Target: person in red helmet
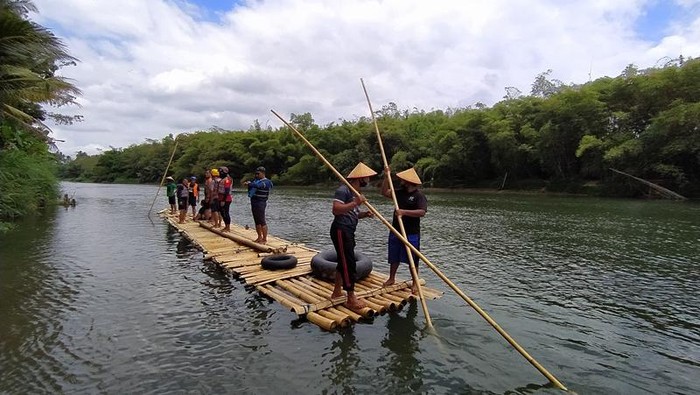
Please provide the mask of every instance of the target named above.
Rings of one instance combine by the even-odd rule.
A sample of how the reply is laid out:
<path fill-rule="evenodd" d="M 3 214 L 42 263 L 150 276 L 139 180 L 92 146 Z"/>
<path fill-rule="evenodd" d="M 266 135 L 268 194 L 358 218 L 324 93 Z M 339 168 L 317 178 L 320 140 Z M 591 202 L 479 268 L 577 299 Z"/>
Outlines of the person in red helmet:
<path fill-rule="evenodd" d="M 221 230 L 229 233 L 231 220 L 230 213 L 230 206 L 232 202 L 232 189 L 233 181 L 229 174 L 228 167 L 223 166 L 218 169 L 221 177 L 218 187 L 218 191 L 220 207 L 220 213 L 224 223 L 224 228 Z"/>

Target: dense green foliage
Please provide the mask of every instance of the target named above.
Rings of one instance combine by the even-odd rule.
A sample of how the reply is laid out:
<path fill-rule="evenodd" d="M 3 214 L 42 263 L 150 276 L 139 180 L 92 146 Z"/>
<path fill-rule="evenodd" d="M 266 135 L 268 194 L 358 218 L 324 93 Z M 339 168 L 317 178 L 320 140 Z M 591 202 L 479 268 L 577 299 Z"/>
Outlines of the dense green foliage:
<path fill-rule="evenodd" d="M 415 165 L 428 187 L 500 187 L 507 172 L 506 188 L 542 188 L 571 192 L 588 192 L 592 185 L 595 192 L 611 195 L 637 195 L 646 191 L 637 183 L 608 171 L 612 167 L 658 183 L 689 196 L 700 197 L 700 60 L 680 60 L 663 68 L 640 71 L 630 64 L 617 78 L 603 78 L 578 86 L 565 86 L 560 81 L 548 79 L 550 71 L 540 74 L 533 84 L 531 95 L 523 97 L 516 89 L 508 88 L 505 99 L 490 108 L 482 105 L 443 111 L 400 111 L 392 102 L 376 113 L 386 150 L 395 171 Z M 205 169 L 226 164 L 236 178 L 248 176 L 257 165 L 264 165 L 277 182 L 302 185 L 333 182 L 333 176 L 286 127 L 262 130 L 257 122 L 247 131 L 202 131 L 178 136 L 178 146 L 170 174 L 180 177 L 203 173 Z M 134 182 L 159 182 L 175 143 L 172 134 L 162 140 L 107 151 L 95 157 L 81 153 L 62 167 L 62 176 L 69 179 L 110 182 L 130 180 Z M 291 121 L 341 172 L 348 172 L 360 159 L 376 170 L 383 168 L 371 117 L 319 126 L 315 124 L 311 114 L 291 115 Z"/>
<path fill-rule="evenodd" d="M 35 212 L 39 208 L 56 199 L 58 194 L 57 165 L 56 155 L 49 153 L 53 143 L 49 135 L 50 129 L 43 123 L 47 119 L 69 124 L 80 117 L 68 117 L 48 112 L 40 105 L 47 104 L 56 107 L 74 103 L 75 95 L 80 92 L 69 82 L 54 74 L 60 67 L 74 63 L 75 59 L 69 56 L 58 38 L 45 28 L 27 19 L 28 11 L 37 11 L 30 0 L 0 0 L 0 231 L 6 230 L 10 226 L 2 220 L 10 220 Z"/>

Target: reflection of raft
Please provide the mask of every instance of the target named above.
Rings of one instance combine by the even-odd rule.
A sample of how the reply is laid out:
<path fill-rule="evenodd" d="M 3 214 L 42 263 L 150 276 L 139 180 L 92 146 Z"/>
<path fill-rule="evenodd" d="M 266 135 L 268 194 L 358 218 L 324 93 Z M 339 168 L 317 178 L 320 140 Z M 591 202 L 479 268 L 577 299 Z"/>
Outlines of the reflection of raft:
<path fill-rule="evenodd" d="M 170 216 L 165 209 L 161 213 L 173 227 L 205 253 L 205 259 L 211 259 L 226 271 L 246 283 L 255 286 L 259 292 L 273 299 L 302 317 L 326 330 L 330 330 L 392 310 L 399 310 L 412 298 L 410 281 L 398 281 L 393 285 L 384 288 L 383 283 L 388 277 L 373 271 L 363 279 L 356 283 L 356 295 L 364 299 L 368 307 L 357 312 L 344 307 L 345 297 L 329 300 L 333 287 L 332 281 L 317 278 L 312 275 L 311 260 L 319 252 L 305 246 L 274 237 L 268 237 L 268 243 L 264 245 L 252 242 L 257 236 L 254 229 L 245 229 L 241 226 L 231 225 L 231 232 L 224 233 L 204 222 L 198 223 L 188 219 L 184 224 L 178 224 L 176 216 Z M 297 258 L 296 266 L 289 269 L 267 270 L 261 266 L 261 258 L 279 254 L 291 255 Z M 424 296 L 429 299 L 439 298 L 443 293 L 432 289 L 423 288 Z"/>

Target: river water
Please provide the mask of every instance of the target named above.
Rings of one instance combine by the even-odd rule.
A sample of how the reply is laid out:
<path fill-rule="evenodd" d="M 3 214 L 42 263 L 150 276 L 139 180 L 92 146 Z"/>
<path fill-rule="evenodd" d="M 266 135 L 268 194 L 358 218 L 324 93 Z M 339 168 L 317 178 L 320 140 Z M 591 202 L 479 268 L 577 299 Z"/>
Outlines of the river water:
<path fill-rule="evenodd" d="M 65 183 L 62 188 L 80 202 L 76 208 L 57 208 L 44 217 L 23 222 L 14 232 L 0 237 L 0 394 L 42 393 L 382 393 L 549 394 L 560 393 L 424 265 L 421 270 L 429 286 L 445 291 L 445 297 L 428 303 L 436 330 L 428 332 L 420 305 L 410 304 L 400 311 L 333 333 L 324 332 L 220 271 L 160 219 L 146 215 L 156 190 L 153 186 L 79 184 Z M 700 394 L 700 205 L 692 203 L 537 196 L 428 192 L 429 211 L 423 222 L 423 253 L 563 383 L 580 394 Z M 320 249 L 332 247 L 328 234 L 332 189 L 277 189 L 270 199 L 268 214 L 271 234 Z M 385 272 L 386 231 L 378 220 L 363 220 L 358 229 L 358 248 L 372 256 L 376 269 Z M 231 214 L 236 223 L 253 225 L 246 196 L 237 192 Z M 370 192 L 368 199 L 389 218 L 391 203 Z M 165 197 L 158 198 L 157 210 L 165 207 Z"/>

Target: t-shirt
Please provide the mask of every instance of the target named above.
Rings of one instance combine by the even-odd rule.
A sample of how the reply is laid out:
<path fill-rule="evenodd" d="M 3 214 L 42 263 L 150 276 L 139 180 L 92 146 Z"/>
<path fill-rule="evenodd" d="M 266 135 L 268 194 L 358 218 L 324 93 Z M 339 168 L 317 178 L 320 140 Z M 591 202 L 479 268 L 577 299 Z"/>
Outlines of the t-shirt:
<path fill-rule="evenodd" d="M 175 196 L 176 190 L 176 184 L 173 182 L 169 182 L 166 186 L 166 191 L 167 197 L 171 197 Z"/>
<path fill-rule="evenodd" d="M 212 180 L 213 181 L 209 184 L 210 188 L 211 194 L 211 199 L 214 200 L 219 200 L 218 191 L 219 185 L 221 181 L 221 178 L 217 177 Z"/>
<path fill-rule="evenodd" d="M 398 205 L 400 209 L 411 210 L 422 209 L 427 211 L 427 200 L 424 194 L 418 189 L 410 193 L 404 188 L 400 188 L 395 191 Z M 406 234 L 420 234 L 420 217 L 416 217 L 402 216 L 402 218 Z M 394 228 L 400 231 L 397 214 L 394 213 L 392 224 Z"/>
<path fill-rule="evenodd" d="M 232 202 L 232 178 L 228 177 L 223 178 L 219 183 L 219 200 L 223 202 Z"/>
<path fill-rule="evenodd" d="M 360 212 L 359 207 L 355 207 L 346 213 L 340 215 L 336 215 L 334 219 L 335 224 L 345 227 L 354 232 L 357 226 Z M 346 204 L 354 200 L 354 195 L 346 185 L 342 185 L 335 191 L 334 200 Z"/>
<path fill-rule="evenodd" d="M 188 198 L 189 196 L 189 194 L 188 187 L 187 187 L 182 184 L 178 184 L 177 189 L 179 198 Z"/>

